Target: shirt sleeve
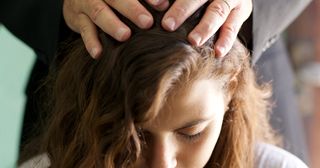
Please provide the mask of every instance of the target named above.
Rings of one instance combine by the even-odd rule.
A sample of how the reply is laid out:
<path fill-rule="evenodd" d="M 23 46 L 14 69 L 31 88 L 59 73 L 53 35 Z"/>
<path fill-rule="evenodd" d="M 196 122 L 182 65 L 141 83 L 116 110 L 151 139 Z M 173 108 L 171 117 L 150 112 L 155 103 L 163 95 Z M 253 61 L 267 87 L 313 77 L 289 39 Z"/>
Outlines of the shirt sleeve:
<path fill-rule="evenodd" d="M 18 166 L 18 168 L 49 168 L 50 166 L 50 161 L 47 155 L 48 154 L 42 154 L 37 156 L 36 156 Z"/>
<path fill-rule="evenodd" d="M 255 167 L 258 168 L 308 168 L 308 166 L 302 161 L 298 158 L 292 154 L 278 147 L 268 144 L 262 143 L 260 143 L 256 145 L 256 149 L 255 153 L 256 153 L 255 163 Z"/>

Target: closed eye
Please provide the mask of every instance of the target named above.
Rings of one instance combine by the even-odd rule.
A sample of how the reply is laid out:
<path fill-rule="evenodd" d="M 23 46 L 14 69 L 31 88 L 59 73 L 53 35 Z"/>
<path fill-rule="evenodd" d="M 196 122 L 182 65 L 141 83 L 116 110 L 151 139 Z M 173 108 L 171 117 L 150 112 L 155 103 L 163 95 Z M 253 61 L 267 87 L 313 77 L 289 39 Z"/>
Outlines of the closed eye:
<path fill-rule="evenodd" d="M 182 133 L 178 133 L 179 135 L 180 136 L 186 140 L 187 141 L 191 143 L 192 143 L 198 140 L 198 138 L 199 140 L 203 132 L 202 130 L 201 132 L 199 132 L 195 134 L 190 135 L 188 134 Z"/>
<path fill-rule="evenodd" d="M 201 122 L 197 122 L 194 124 L 187 127 L 183 127 L 183 128 L 176 131 L 177 134 L 185 140 L 187 140 L 189 142 L 194 142 L 201 138 L 201 137 L 203 133 L 207 127 L 208 126 L 208 122 L 203 121 Z M 209 121 L 208 119 L 207 121 Z"/>

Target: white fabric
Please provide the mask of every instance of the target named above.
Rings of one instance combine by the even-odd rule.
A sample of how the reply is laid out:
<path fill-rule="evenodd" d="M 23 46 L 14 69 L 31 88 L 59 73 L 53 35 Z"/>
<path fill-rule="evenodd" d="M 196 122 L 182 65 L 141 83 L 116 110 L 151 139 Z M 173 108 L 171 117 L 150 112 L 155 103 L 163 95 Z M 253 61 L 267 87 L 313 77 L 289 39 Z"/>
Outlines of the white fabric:
<path fill-rule="evenodd" d="M 255 166 L 255 168 L 307 168 L 309 167 L 298 158 L 292 154 L 278 147 L 269 144 L 261 143 L 257 144 L 257 145 L 255 153 L 256 153 Z"/>
<path fill-rule="evenodd" d="M 282 149 L 272 145 L 263 143 L 259 143 L 258 145 L 257 143 L 256 149 L 255 168 L 307 168 L 309 167 L 305 164 L 298 158 L 290 153 Z M 50 165 L 50 161 L 47 155 L 46 154 L 42 154 L 35 157 L 31 159 L 19 166 L 19 168 L 48 168 Z"/>
<path fill-rule="evenodd" d="M 48 154 L 44 154 L 36 156 L 20 165 L 18 168 L 49 168 L 50 166 L 50 161 L 47 155 Z"/>

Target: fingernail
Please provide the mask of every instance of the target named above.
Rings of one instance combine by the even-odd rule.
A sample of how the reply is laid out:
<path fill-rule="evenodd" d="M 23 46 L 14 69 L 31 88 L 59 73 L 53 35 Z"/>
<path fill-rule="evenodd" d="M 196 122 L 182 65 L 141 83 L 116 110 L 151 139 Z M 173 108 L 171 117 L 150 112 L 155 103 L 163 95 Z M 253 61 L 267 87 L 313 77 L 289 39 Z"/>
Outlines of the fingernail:
<path fill-rule="evenodd" d="M 145 28 L 149 27 L 152 21 L 152 18 L 149 16 L 144 14 L 140 14 L 142 15 L 139 15 L 138 20 L 139 18 L 140 26 L 141 28 Z"/>
<path fill-rule="evenodd" d="M 176 30 L 175 29 L 175 25 L 176 25 L 175 21 L 172 17 L 168 17 L 170 18 L 165 19 L 164 24 L 172 31 Z"/>
<path fill-rule="evenodd" d="M 225 56 L 225 49 L 226 51 L 225 47 L 220 47 L 218 48 L 219 52 L 218 51 L 216 57 L 221 57 Z"/>
<path fill-rule="evenodd" d="M 169 1 L 164 1 L 164 3 L 161 2 L 160 4 L 156 6 L 157 10 L 162 11 L 166 10 L 170 5 Z"/>
<path fill-rule="evenodd" d="M 91 57 L 95 59 L 96 58 L 98 53 L 98 49 L 96 48 L 92 48 L 90 51 L 90 55 L 93 56 Z"/>
<path fill-rule="evenodd" d="M 116 39 L 120 41 L 123 41 L 124 40 L 124 36 L 125 36 L 127 32 L 128 34 L 128 30 L 124 28 L 119 28 L 116 33 L 115 36 Z"/>
<path fill-rule="evenodd" d="M 201 39 L 201 37 L 199 33 L 192 33 L 190 36 L 190 38 L 197 44 L 195 45 L 200 45 Z"/>
<path fill-rule="evenodd" d="M 154 5 L 158 5 L 160 2 L 160 0 L 150 0 L 150 3 Z"/>

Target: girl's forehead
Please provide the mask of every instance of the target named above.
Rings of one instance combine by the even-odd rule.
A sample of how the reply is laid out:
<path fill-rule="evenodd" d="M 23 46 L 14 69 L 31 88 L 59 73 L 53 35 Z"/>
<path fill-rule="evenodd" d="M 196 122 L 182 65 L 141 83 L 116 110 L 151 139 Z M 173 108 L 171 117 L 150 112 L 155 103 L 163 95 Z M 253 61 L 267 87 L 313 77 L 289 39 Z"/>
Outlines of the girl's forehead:
<path fill-rule="evenodd" d="M 145 123 L 143 127 L 148 128 L 152 128 L 159 127 L 163 129 L 171 129 L 179 126 L 196 119 L 200 119 L 207 118 L 212 116 L 219 115 L 218 113 L 224 113 L 224 107 L 225 105 L 223 92 L 217 84 L 215 84 L 214 80 L 198 80 L 200 81 L 195 81 L 193 85 L 184 89 L 180 89 L 180 92 L 184 92 L 175 95 L 168 100 L 155 118 Z"/>

